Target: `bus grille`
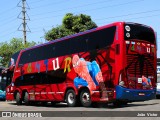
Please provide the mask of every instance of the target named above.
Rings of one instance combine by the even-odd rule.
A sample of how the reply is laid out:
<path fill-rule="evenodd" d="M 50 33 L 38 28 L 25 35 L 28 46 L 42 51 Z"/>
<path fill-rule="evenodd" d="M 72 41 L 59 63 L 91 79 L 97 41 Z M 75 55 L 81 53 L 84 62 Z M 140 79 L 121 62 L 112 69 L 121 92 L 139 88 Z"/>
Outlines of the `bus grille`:
<path fill-rule="evenodd" d="M 142 86 L 137 84 L 138 77 L 139 78 L 143 77 L 141 76 L 143 75 L 148 78 L 152 78 L 154 75 L 154 58 L 151 56 L 147 54 L 147 55 L 142 54 L 144 55 L 136 54 L 137 55 L 130 54 L 132 55 L 127 55 L 127 71 L 128 81 L 129 79 L 128 83 L 132 83 L 131 82 L 135 84 L 130 86 L 132 86 L 132 88 L 142 87 Z"/>

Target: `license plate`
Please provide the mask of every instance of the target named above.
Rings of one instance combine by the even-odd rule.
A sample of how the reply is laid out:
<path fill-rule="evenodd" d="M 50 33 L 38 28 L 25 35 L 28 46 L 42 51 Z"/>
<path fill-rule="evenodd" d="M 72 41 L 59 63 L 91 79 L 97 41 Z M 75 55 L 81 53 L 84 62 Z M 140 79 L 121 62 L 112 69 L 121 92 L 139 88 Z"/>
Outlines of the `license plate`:
<path fill-rule="evenodd" d="M 139 96 L 145 96 L 145 93 L 139 93 Z"/>
<path fill-rule="evenodd" d="M 138 78 L 138 83 L 142 83 L 142 78 Z"/>

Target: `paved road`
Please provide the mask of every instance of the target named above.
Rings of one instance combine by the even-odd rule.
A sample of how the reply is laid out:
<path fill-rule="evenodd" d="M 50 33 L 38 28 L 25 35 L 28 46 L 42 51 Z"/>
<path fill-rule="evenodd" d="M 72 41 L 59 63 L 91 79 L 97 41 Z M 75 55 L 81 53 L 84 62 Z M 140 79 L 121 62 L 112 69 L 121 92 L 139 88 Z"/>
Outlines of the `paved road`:
<path fill-rule="evenodd" d="M 64 103 L 58 104 L 54 106 L 52 106 L 49 102 L 48 104 L 43 106 L 39 104 L 40 105 L 31 106 L 27 106 L 23 105 L 17 106 L 14 101 L 12 102 L 0 102 L 0 110 L 1 112 L 8 111 L 17 111 L 21 113 L 22 114 L 23 112 L 28 115 L 29 114 L 24 112 L 26 112 L 33 111 L 37 113 L 44 111 L 52 111 L 50 112 L 44 112 L 47 114 L 55 116 L 54 115 L 54 113 L 61 117 L 47 117 L 37 118 L 33 118 L 31 119 L 41 120 L 39 119 L 47 120 L 51 119 L 58 120 L 62 119 L 69 120 L 88 120 L 92 119 L 94 120 L 105 119 L 109 120 L 107 119 L 117 120 L 115 119 L 123 120 L 127 118 L 125 117 L 123 117 L 124 115 L 128 116 L 129 113 L 135 117 L 128 117 L 131 120 L 135 120 L 139 119 L 144 120 L 153 120 L 151 119 L 158 120 L 160 117 L 148 117 L 147 114 L 148 113 L 154 114 L 153 115 L 158 113 L 158 116 L 160 116 L 160 107 L 160 99 L 155 99 L 153 100 L 142 102 L 136 102 L 130 103 L 126 105 L 120 107 L 116 107 L 111 104 L 108 105 L 104 104 L 99 104 L 98 107 L 84 108 L 86 107 L 66 107 L 68 106 Z M 122 113 L 122 117 L 107 117 L 106 118 L 100 117 L 96 117 L 97 113 L 98 115 L 102 114 L 106 114 L 104 116 L 108 114 L 110 116 L 110 115 L 113 116 L 117 114 L 120 115 L 121 115 Z M 25 118 L 19 118 L 15 117 L 17 118 L 2 118 L 6 120 L 10 119 L 11 120 L 23 119 Z M 75 115 L 82 116 L 83 117 L 65 117 L 69 114 L 69 116 L 77 116 Z M 86 114 L 84 114 L 85 112 L 91 117 L 86 117 Z M 137 114 L 140 114 L 142 117 L 137 116 Z M 66 112 L 60 112 L 62 111 L 68 111 Z M 143 116 L 145 113 L 145 117 Z M 24 119 L 28 119 L 30 118 L 26 118 Z M 60 111 L 57 113 L 55 112 Z M 94 112 L 89 112 L 92 111 Z M 128 111 L 130 112 L 125 112 Z M 143 112 L 138 112 L 141 111 Z M 39 115 L 41 114 L 36 114 Z M 110 112 L 111 110 L 111 114 Z"/>

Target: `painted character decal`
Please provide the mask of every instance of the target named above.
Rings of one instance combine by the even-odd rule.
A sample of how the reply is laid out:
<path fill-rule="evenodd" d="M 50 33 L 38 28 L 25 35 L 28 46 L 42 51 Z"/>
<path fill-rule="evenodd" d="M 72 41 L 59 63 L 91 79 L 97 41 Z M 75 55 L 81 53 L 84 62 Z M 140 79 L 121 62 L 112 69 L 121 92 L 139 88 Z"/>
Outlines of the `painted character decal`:
<path fill-rule="evenodd" d="M 102 73 L 99 67 L 99 66 L 96 61 L 91 62 L 87 61 L 86 62 L 84 58 L 79 58 L 79 56 L 78 55 L 74 55 L 72 61 L 73 67 L 75 71 L 78 75 L 79 76 L 74 79 L 74 83 L 77 88 L 80 86 L 87 86 L 90 90 L 91 95 L 93 90 L 94 91 L 95 90 L 97 85 L 99 85 L 100 82 L 103 82 L 103 78 Z"/>
<path fill-rule="evenodd" d="M 148 85 L 152 86 L 151 80 L 148 78 L 146 78 L 143 74 L 142 77 L 142 85 L 144 86 Z"/>

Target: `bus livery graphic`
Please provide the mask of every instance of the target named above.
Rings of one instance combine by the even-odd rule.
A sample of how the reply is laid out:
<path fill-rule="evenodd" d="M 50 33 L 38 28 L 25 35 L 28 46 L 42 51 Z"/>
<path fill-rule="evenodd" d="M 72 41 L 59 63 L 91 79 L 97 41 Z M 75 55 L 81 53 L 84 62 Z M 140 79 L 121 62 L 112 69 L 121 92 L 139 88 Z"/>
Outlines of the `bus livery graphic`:
<path fill-rule="evenodd" d="M 83 106 L 89 106 L 93 103 L 98 102 L 111 102 L 120 104 L 137 101 L 143 101 L 155 98 L 156 90 L 156 40 L 154 32 L 152 28 L 145 25 L 135 23 L 123 22 L 117 22 L 73 35 L 69 36 L 36 46 L 22 50 L 14 54 L 11 61 L 7 72 L 7 77 L 6 100 L 16 100 L 16 104 L 21 104 L 23 100 L 27 105 L 35 101 L 50 102 L 54 104 L 58 102 L 67 102 L 68 106 L 76 106 L 78 102 Z"/>

